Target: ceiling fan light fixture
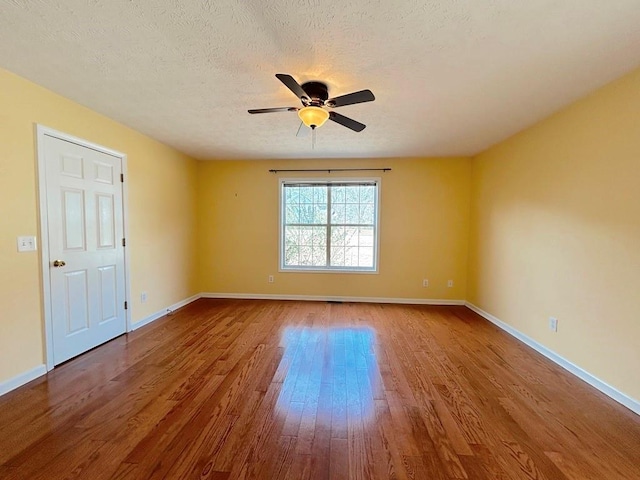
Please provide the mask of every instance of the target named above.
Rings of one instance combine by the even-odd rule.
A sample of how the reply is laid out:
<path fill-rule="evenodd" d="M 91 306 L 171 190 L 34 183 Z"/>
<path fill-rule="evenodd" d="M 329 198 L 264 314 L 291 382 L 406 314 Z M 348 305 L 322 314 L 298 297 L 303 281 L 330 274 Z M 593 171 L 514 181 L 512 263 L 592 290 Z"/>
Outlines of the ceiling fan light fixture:
<path fill-rule="evenodd" d="M 298 115 L 304 124 L 308 127 L 314 129 L 323 125 L 329 117 L 329 112 L 319 107 L 315 106 L 308 106 L 298 110 Z"/>

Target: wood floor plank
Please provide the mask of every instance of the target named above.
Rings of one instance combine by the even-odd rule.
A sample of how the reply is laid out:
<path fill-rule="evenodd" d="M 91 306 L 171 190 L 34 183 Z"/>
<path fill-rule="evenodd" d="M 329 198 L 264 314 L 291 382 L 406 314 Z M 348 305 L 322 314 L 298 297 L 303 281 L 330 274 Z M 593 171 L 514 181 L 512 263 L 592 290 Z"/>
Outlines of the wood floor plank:
<path fill-rule="evenodd" d="M 282 301 L 201 299 L 136 331 L 120 337 L 62 365 L 27 385 L 0 398 L 0 479 L 61 479 L 128 480 L 172 478 L 210 480 L 263 479 L 326 479 L 619 480 L 640 480 L 640 418 L 464 307 Z"/>
<path fill-rule="evenodd" d="M 349 475 L 350 471 L 349 450 L 349 443 L 347 439 L 339 438 L 333 438 L 329 441 L 331 442 L 330 453 L 330 480 L 346 480 L 350 479 Z"/>
<path fill-rule="evenodd" d="M 374 404 L 376 413 L 375 420 L 383 448 L 390 462 L 388 470 L 390 474 L 389 478 L 397 478 L 403 480 L 409 478 L 405 463 L 404 458 L 400 451 L 400 443 L 396 437 L 397 433 L 393 421 L 388 404 L 386 400 L 376 400 Z"/>

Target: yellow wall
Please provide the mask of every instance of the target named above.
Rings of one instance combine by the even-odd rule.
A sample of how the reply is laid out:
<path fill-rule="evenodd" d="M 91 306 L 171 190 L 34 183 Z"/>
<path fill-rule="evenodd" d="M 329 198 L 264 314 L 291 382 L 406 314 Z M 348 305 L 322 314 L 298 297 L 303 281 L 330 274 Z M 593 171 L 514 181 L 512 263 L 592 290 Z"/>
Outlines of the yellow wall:
<path fill-rule="evenodd" d="M 537 125 L 491 149 L 473 160 L 472 195 L 468 298 L 471 302 L 633 398 L 640 399 L 640 182 L 640 70 L 637 70 Z M 548 316 L 559 318 L 558 333 L 548 330 Z"/>
<path fill-rule="evenodd" d="M 44 346 L 39 259 L 38 252 L 18 253 L 16 249 L 16 237 L 20 235 L 36 235 L 41 242 L 37 212 L 37 185 L 35 147 L 35 124 L 41 124 L 128 154 L 129 200 L 129 248 L 132 258 L 131 267 L 132 317 L 134 322 L 195 293 L 192 252 L 195 239 L 195 191 L 196 161 L 147 137 L 6 71 L 0 69 L 0 266 L 0 383 L 44 363 Z M 138 296 L 143 289 L 148 292 L 148 303 L 141 304 Z"/>
<path fill-rule="evenodd" d="M 232 161 L 201 162 L 198 175 L 199 237 L 199 289 L 204 292 L 333 296 L 384 297 L 426 299 L 465 299 L 466 291 L 467 246 L 470 185 L 470 160 L 462 158 L 423 159 Z M 359 175 L 381 177 L 379 274 L 278 273 L 279 178 L 285 175 L 268 173 L 272 169 L 326 168 L 337 166 L 344 168 L 362 167 L 371 168 L 392 167 L 392 172 L 364 172 Z M 422 288 L 422 278 L 429 278 L 429 288 Z M 454 279 L 454 288 L 445 286 L 448 279 Z M 276 279 L 272 285 L 266 281 L 271 273 Z M 306 174 L 287 174 L 298 179 Z"/>

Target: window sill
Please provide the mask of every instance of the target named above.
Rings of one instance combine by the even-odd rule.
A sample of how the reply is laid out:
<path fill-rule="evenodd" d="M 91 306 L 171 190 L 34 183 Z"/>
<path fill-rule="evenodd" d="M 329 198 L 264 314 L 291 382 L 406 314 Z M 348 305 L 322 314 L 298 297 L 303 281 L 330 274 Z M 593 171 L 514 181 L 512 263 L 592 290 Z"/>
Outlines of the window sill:
<path fill-rule="evenodd" d="M 358 269 L 350 269 L 328 268 L 324 268 L 326 269 L 311 267 L 313 268 L 301 268 L 297 267 L 291 268 L 286 268 L 280 267 L 279 270 L 280 273 L 293 273 L 336 274 L 379 274 L 379 269 L 372 270 Z"/>

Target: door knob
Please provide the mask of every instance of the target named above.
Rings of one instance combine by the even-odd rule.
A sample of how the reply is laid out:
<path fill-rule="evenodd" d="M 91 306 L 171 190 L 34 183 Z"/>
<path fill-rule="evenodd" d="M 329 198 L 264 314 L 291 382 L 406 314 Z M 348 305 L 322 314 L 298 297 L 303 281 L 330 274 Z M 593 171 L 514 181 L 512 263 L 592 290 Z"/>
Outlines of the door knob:
<path fill-rule="evenodd" d="M 53 265 L 55 267 L 64 267 L 66 264 L 66 262 L 62 260 L 54 260 Z"/>

